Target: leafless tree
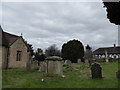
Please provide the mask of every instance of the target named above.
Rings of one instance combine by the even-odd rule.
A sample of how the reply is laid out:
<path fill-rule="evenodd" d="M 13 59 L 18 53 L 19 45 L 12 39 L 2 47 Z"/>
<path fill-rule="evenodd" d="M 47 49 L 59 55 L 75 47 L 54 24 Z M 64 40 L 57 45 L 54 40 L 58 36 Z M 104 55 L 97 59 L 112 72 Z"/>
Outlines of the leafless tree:
<path fill-rule="evenodd" d="M 45 50 L 45 54 L 47 57 L 50 56 L 61 56 L 61 53 L 59 49 L 56 45 L 57 44 L 54 44 L 52 45 Z"/>

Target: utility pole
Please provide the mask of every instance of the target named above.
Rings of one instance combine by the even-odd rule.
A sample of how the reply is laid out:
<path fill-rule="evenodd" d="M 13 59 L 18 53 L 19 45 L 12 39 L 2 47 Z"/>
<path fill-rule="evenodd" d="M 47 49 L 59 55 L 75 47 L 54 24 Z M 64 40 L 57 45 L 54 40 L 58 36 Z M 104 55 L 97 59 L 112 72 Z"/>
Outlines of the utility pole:
<path fill-rule="evenodd" d="M 120 25 L 118 25 L 118 46 L 120 46 Z"/>

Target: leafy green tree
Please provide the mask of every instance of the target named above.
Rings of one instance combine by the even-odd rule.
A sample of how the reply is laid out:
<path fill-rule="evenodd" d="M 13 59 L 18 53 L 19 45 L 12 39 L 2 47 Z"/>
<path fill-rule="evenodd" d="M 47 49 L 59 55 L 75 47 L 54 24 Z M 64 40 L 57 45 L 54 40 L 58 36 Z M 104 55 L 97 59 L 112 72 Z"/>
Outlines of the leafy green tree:
<path fill-rule="evenodd" d="M 65 59 L 69 59 L 71 62 L 76 63 L 77 61 L 77 59 L 81 58 L 79 59 L 83 59 L 84 53 L 84 49 L 83 45 L 80 41 L 73 39 L 75 40 L 71 40 L 66 43 L 63 44 L 61 52 L 62 53 L 62 57 L 65 61 Z"/>

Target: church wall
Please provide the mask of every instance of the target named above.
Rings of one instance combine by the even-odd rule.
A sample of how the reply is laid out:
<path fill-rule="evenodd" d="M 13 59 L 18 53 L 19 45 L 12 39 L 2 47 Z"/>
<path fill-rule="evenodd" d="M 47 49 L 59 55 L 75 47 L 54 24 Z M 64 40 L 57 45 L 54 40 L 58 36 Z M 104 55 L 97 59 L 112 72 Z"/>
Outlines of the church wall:
<path fill-rule="evenodd" d="M 8 51 L 7 53 L 8 50 L 9 49 L 3 46 L 0 46 L 0 68 L 1 68 L 5 69 L 7 66 L 7 55 Z"/>
<path fill-rule="evenodd" d="M 25 44 L 22 39 L 23 38 L 19 38 L 16 42 L 13 42 L 15 43 L 11 45 L 9 49 L 9 54 L 10 52 L 9 59 L 9 68 L 19 68 L 20 67 L 21 68 L 26 67 L 26 64 L 29 59 L 29 53 L 27 52 L 27 48 Z M 22 52 L 20 54 L 20 61 L 17 61 L 17 51 L 18 51 Z"/>

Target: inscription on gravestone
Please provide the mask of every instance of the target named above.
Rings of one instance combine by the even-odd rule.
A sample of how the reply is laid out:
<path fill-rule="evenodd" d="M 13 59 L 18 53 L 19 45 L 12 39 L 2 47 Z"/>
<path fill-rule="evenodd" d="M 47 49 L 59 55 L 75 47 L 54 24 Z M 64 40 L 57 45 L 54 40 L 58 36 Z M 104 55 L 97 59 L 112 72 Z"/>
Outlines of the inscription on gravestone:
<path fill-rule="evenodd" d="M 96 63 L 95 63 L 91 66 L 91 70 L 92 78 L 102 78 L 102 69 L 100 65 Z"/>

